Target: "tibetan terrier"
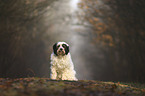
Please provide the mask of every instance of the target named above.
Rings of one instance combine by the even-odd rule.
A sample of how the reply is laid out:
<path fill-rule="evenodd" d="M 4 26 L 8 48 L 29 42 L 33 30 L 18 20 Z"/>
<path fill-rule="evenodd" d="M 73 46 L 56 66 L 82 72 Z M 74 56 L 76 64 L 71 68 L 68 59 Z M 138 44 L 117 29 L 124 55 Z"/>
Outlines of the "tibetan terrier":
<path fill-rule="evenodd" d="M 51 79 L 62 80 L 77 80 L 76 75 L 75 77 L 76 72 L 75 72 L 73 63 L 71 57 L 69 50 L 69 45 L 65 42 L 58 42 L 54 44 L 53 47 L 53 53 L 51 55 L 51 72 L 50 77 Z"/>

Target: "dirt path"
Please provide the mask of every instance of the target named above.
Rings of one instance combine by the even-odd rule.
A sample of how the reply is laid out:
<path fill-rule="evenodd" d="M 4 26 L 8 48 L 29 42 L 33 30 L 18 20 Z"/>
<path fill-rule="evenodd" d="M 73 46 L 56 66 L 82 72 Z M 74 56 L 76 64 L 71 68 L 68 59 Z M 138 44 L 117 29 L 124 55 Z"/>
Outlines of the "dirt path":
<path fill-rule="evenodd" d="M 119 83 L 108 82 L 98 81 L 87 80 L 71 81 L 59 81 L 51 80 L 47 78 L 25 78 L 11 79 L 7 79 L 1 78 L 0 81 L 0 96 L 141 96 L 145 95 L 145 89 L 143 89 L 132 87 L 128 85 L 124 85 Z"/>

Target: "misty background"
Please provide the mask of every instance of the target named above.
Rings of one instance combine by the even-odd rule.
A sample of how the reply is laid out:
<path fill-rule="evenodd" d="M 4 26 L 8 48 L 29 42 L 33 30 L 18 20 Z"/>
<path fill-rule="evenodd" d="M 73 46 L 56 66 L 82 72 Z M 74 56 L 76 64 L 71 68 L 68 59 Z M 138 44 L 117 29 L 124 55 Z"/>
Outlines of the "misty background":
<path fill-rule="evenodd" d="M 0 0 L 0 78 L 4 77 L 7 78 L 34 77 L 50 77 L 50 55 L 52 52 L 52 48 L 53 44 L 59 41 L 63 41 L 67 42 L 70 46 L 70 51 L 77 75 L 76 75 L 78 79 L 93 80 L 117 81 L 132 82 L 136 82 L 145 83 L 145 19 L 145 0 L 113 0 L 115 1 L 107 0 Z"/>

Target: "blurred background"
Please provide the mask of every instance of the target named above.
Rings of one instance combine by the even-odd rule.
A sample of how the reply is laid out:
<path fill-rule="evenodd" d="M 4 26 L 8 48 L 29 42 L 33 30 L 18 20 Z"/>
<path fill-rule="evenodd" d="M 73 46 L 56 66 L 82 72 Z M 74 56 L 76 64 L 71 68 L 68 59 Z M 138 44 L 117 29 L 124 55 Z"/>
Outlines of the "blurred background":
<path fill-rule="evenodd" d="M 70 46 L 71 53 L 78 79 L 93 80 L 115 81 L 132 82 L 136 82 L 145 83 L 145 0 L 0 0 L 0 78 L 4 77 L 7 78 L 32 77 L 49 77 L 50 73 L 50 55 L 52 52 L 52 45 L 58 41 L 63 41 L 67 42 Z"/>

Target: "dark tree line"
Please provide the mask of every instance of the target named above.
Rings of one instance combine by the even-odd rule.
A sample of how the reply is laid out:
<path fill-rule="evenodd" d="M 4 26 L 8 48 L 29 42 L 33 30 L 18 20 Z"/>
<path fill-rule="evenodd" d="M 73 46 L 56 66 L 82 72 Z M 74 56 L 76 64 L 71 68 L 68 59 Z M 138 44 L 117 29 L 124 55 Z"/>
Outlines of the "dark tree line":
<path fill-rule="evenodd" d="M 83 2 L 79 4 L 80 8 L 82 8 L 86 14 L 85 13 L 85 18 L 92 26 L 91 25 L 93 32 L 94 35 L 92 37 L 95 42 L 96 42 L 96 46 L 101 43 L 102 47 L 102 51 L 104 55 L 104 59 L 106 63 L 106 65 L 103 70 L 102 80 L 129 81 L 144 82 L 145 80 L 145 75 L 144 77 L 145 72 L 144 67 L 145 69 L 145 16 L 145 1 L 143 0 L 112 0 L 103 0 L 101 4 L 99 0 L 92 0 L 86 1 L 88 0 L 83 0 Z M 95 74 L 96 70 L 95 65 L 93 65 L 94 70 L 93 71 Z M 100 61 L 96 59 L 96 63 Z"/>
<path fill-rule="evenodd" d="M 117 28 L 117 32 L 119 30 L 117 38 L 119 39 L 119 41 L 115 41 L 117 47 L 115 48 L 118 52 L 119 55 L 120 53 L 120 59 L 121 57 L 119 64 L 122 69 L 122 72 L 119 73 L 124 73 L 127 80 L 132 81 L 137 81 L 144 82 L 145 78 L 144 73 L 145 75 L 145 69 L 144 71 L 145 65 L 145 43 L 145 16 L 144 18 L 145 12 L 145 1 L 143 0 L 138 0 L 140 1 L 134 0 L 116 0 L 113 2 L 111 2 L 111 0 L 109 5 L 113 8 L 112 9 L 115 15 L 113 18 Z M 124 78 L 124 74 L 123 76 L 120 78 Z"/>
<path fill-rule="evenodd" d="M 42 73 L 41 71 L 45 69 L 47 72 L 49 68 L 48 63 L 48 53 L 45 52 L 45 48 L 44 35 L 47 29 L 47 28 L 44 23 L 45 22 L 44 17 L 44 16 L 46 12 L 46 9 L 49 5 L 51 1 L 51 4 L 54 0 L 53 1 L 49 0 L 50 1 L 44 0 L 45 1 L 37 0 L 22 0 L 24 1 L 16 0 L 0 0 L 0 77 L 14 77 L 12 78 L 19 77 L 40 76 L 44 76 L 48 77 L 49 72 Z M 49 38 L 46 39 L 49 41 Z"/>

